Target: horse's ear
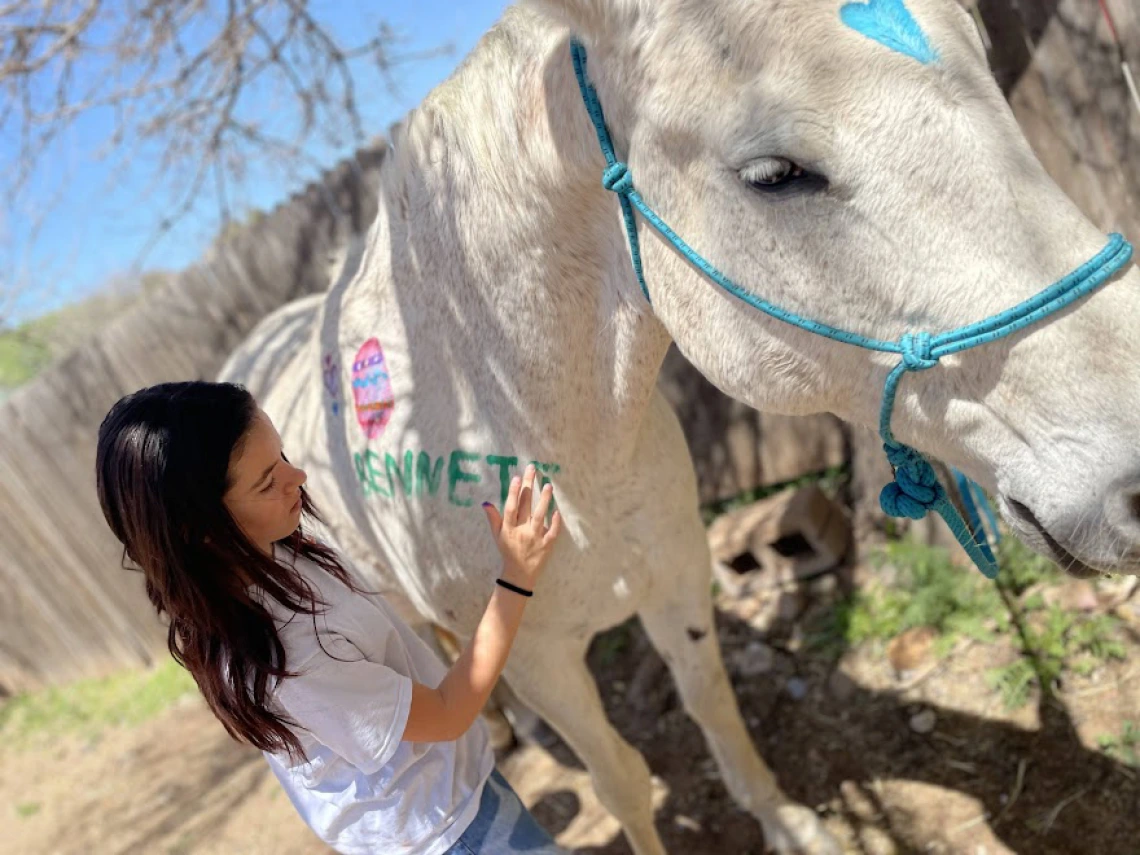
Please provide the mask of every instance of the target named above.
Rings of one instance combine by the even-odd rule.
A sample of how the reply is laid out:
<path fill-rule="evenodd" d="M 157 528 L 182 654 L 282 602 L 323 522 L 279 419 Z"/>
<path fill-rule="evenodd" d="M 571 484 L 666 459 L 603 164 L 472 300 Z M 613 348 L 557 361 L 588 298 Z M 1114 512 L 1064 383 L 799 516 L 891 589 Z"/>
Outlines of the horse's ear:
<path fill-rule="evenodd" d="M 531 5 L 551 15 L 567 25 L 575 35 L 581 37 L 588 43 L 604 42 L 609 38 L 624 35 L 647 10 L 648 0 L 530 0 Z"/>

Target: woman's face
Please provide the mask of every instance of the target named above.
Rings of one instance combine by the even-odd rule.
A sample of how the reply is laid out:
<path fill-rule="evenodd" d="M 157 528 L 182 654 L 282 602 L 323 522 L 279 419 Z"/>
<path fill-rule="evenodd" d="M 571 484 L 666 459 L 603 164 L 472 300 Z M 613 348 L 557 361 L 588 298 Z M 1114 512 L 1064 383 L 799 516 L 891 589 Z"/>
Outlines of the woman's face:
<path fill-rule="evenodd" d="M 230 486 L 223 498 L 226 507 L 249 539 L 268 554 L 272 554 L 272 543 L 293 534 L 299 524 L 301 515 L 301 487 L 306 479 L 306 473 L 285 461 L 279 435 L 269 417 L 258 408 L 258 414 L 230 460 L 228 473 Z"/>

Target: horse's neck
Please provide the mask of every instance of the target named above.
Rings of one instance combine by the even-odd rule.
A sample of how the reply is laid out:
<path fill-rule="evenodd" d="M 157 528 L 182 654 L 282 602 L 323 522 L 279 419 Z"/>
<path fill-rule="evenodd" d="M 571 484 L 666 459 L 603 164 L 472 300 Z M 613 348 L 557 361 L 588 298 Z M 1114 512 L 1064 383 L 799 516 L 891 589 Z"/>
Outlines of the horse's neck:
<path fill-rule="evenodd" d="M 637 437 L 670 339 L 644 302 L 633 279 L 615 198 L 600 187 L 602 160 L 574 79 L 565 38 L 529 12 L 510 10 L 450 81 L 438 88 L 410 118 L 396 144 L 395 168 L 386 177 L 381 199 L 392 253 L 392 278 L 404 296 L 421 300 L 422 328 L 408 333 L 464 337 L 475 352 L 453 370 L 466 373 L 477 386 L 506 376 L 518 379 L 518 407 L 545 430 L 565 425 L 569 434 L 557 438 L 564 447 L 605 437 L 612 453 L 623 456 Z"/>

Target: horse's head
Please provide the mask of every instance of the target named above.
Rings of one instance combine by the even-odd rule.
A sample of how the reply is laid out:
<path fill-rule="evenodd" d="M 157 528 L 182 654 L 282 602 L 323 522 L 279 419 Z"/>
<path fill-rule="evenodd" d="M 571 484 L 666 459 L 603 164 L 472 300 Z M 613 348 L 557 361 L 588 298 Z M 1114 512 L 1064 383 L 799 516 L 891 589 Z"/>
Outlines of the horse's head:
<path fill-rule="evenodd" d="M 642 196 L 694 249 L 751 294 L 815 320 L 892 342 L 909 332 L 941 333 L 1001 312 L 1033 296 L 1095 255 L 1107 239 L 1045 175 L 991 75 L 974 24 L 954 0 L 650 0 L 546 0 L 589 49 L 589 68 L 617 148 Z M 1130 266 L 1096 293 L 1006 339 L 943 358 L 939 367 L 903 378 L 892 423 L 897 438 L 959 467 L 998 494 L 1005 519 L 1026 541 L 1072 570 L 1140 571 L 1140 273 Z M 794 413 L 827 410 L 862 424 L 876 425 L 885 378 L 900 357 L 852 347 L 784 325 L 725 293 L 643 226 L 642 253 L 652 309 L 690 360 L 724 391 L 759 408 Z"/>

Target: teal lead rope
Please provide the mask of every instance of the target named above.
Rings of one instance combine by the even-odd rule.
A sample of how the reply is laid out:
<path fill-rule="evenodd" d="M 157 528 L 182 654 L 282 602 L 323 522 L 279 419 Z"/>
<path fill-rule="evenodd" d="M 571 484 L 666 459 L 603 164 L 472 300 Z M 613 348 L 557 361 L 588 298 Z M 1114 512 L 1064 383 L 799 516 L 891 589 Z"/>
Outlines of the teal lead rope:
<path fill-rule="evenodd" d="M 691 264 L 728 293 L 773 318 L 829 339 L 870 350 L 896 354 L 902 357 L 885 382 L 879 429 L 886 455 L 894 471 L 894 481 L 883 488 L 879 503 L 888 515 L 919 520 L 932 510 L 940 515 L 981 572 L 988 578 L 995 578 L 999 570 L 977 510 L 983 508 L 993 541 L 997 542 L 996 520 L 981 488 L 959 472 L 954 473 L 971 524 L 967 523 L 949 498 L 928 460 L 918 451 L 892 438 L 891 419 L 899 384 L 905 373 L 925 371 L 938 365 L 941 358 L 1009 336 L 1057 312 L 1104 284 L 1131 260 L 1133 248 L 1120 234 L 1112 234 L 1105 248 L 1088 262 L 1025 302 L 989 318 L 936 336 L 924 332 L 904 334 L 898 342 L 879 340 L 817 322 L 772 304 L 738 286 L 688 245 L 650 208 L 635 188 L 629 167 L 616 156 L 598 96 L 586 73 L 587 53 L 581 42 L 571 40 L 572 59 L 582 97 L 597 134 L 606 163 L 602 185 L 619 197 L 634 271 L 646 300 L 652 304 L 644 274 L 635 211 Z"/>

